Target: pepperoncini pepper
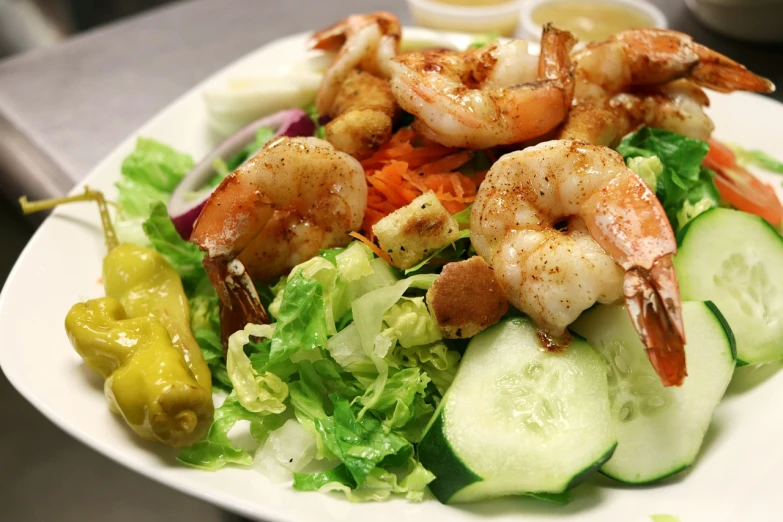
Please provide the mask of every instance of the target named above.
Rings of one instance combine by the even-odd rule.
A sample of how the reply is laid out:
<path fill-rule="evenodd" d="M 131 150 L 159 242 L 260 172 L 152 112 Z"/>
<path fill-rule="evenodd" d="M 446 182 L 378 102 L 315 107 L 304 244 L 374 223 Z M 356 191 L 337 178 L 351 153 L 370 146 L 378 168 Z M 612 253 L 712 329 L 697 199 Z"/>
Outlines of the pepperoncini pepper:
<path fill-rule="evenodd" d="M 105 378 L 104 390 L 111 409 L 122 416 L 131 427 L 142 437 L 175 447 L 187 446 L 199 440 L 210 427 L 214 411 L 210 371 L 190 330 L 190 309 L 179 276 L 170 264 L 155 250 L 135 245 L 118 243 L 102 193 L 86 189 L 83 195 L 31 203 L 24 198 L 20 200 L 25 213 L 51 208 L 61 203 L 92 200 L 98 202 L 109 252 L 103 261 L 103 278 L 107 296 L 74 305 L 66 316 L 65 327 L 71 344 L 87 365 Z"/>

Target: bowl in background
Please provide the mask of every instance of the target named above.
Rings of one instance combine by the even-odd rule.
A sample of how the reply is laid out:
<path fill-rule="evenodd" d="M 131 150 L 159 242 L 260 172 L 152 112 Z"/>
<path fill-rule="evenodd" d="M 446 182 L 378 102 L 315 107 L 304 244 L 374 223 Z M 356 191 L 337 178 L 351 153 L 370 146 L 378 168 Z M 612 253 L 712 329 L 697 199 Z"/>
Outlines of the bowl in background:
<path fill-rule="evenodd" d="M 644 0 L 527 0 L 522 6 L 520 15 L 522 32 L 524 37 L 540 40 L 543 26 L 535 21 L 534 15 L 538 9 L 559 4 L 587 4 L 592 7 L 597 7 L 601 6 L 614 7 L 630 11 L 647 19 L 647 27 L 668 28 L 668 20 L 661 10 L 651 3 Z M 569 21 L 568 25 L 554 23 L 558 28 L 571 30 L 582 42 L 599 39 L 603 39 L 607 36 L 592 38 L 580 37 L 580 33 L 588 31 L 594 20 L 590 20 L 590 16 L 573 15 L 577 17 Z M 629 24 L 621 29 L 631 29 L 635 24 Z M 592 13 L 599 13 L 599 9 L 594 9 Z"/>
<path fill-rule="evenodd" d="M 685 0 L 687 6 L 704 25 L 724 35 L 743 40 L 764 43 L 783 43 L 783 0 Z"/>

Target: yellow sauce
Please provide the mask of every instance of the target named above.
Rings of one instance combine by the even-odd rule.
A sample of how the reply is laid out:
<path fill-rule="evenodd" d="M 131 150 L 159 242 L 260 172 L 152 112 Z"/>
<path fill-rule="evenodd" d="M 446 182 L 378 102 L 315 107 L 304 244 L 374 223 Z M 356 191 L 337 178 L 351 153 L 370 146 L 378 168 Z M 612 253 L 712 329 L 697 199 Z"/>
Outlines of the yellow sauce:
<path fill-rule="evenodd" d="M 603 40 L 620 31 L 633 28 L 653 26 L 653 21 L 645 14 L 631 7 L 619 4 L 575 0 L 571 1 L 554 2 L 542 5 L 535 9 L 532 14 L 533 21 L 541 26 L 551 22 L 557 27 L 572 32 L 580 41 L 596 41 Z"/>

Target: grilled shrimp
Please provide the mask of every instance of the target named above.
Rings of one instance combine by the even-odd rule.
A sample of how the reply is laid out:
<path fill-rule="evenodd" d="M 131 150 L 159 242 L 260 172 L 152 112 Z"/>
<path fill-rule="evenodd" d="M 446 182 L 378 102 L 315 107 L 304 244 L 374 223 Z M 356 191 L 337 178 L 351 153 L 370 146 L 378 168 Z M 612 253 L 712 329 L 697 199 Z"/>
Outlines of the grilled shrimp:
<path fill-rule="evenodd" d="M 735 61 L 693 41 L 690 36 L 675 31 L 658 29 L 634 29 L 621 32 L 605 41 L 592 44 L 572 56 L 575 67 L 574 103 L 577 109 L 571 113 L 558 134 L 560 138 L 585 139 L 593 143 L 607 145 L 614 144 L 620 137 L 642 124 L 669 130 L 698 139 L 707 140 L 715 126 L 702 109 L 710 103 L 701 87 L 723 92 L 740 90 L 766 93 L 774 91 L 774 85 L 767 79 L 757 76 Z"/>
<path fill-rule="evenodd" d="M 367 14 L 349 16 L 336 24 L 315 33 L 310 40 L 310 48 L 328 51 L 338 51 L 337 58 L 327 71 L 323 79 L 316 98 L 316 106 L 320 114 L 329 114 L 333 103 L 343 83 L 353 71 L 360 70 L 386 80 L 391 74 L 389 66 L 391 59 L 398 54 L 401 40 L 401 24 L 396 16 L 386 11 Z"/>
<path fill-rule="evenodd" d="M 525 41 L 492 44 L 485 47 L 462 52 L 435 50 L 401 54 L 391 62 L 391 81 L 392 91 L 399 105 L 408 112 L 416 116 L 414 125 L 419 133 L 443 145 L 480 149 L 506 144 L 513 144 L 541 136 L 555 129 L 565 118 L 571 104 L 573 88 L 569 54 L 574 42 L 572 34 L 547 26 L 543 32 L 541 57 L 529 55 Z"/>
<path fill-rule="evenodd" d="M 676 250 L 674 234 L 664 211 L 655 195 L 635 173 L 626 167 L 621 156 L 608 148 L 571 140 L 553 140 L 502 156 L 491 168 L 480 188 L 471 215 L 471 239 L 476 250 L 492 267 L 510 302 L 533 319 L 542 329 L 555 336 L 562 335 L 568 325 L 595 302 L 612 303 L 623 297 L 634 325 L 646 347 L 649 359 L 665 385 L 680 385 L 686 375 L 683 326 L 679 290 L 671 259 Z"/>
<path fill-rule="evenodd" d="M 346 245 L 350 239 L 348 233 L 361 227 L 367 199 L 367 187 L 362 167 L 355 159 L 334 149 L 328 142 L 315 138 L 293 138 L 281 137 L 270 142 L 254 157 L 227 177 L 215 190 L 196 221 L 191 238 L 207 254 L 202 262 L 221 301 L 221 326 L 224 337 L 242 328 L 248 323 L 266 323 L 268 319 L 251 280 L 271 281 L 286 273 L 292 267 L 316 255 L 320 249 Z"/>

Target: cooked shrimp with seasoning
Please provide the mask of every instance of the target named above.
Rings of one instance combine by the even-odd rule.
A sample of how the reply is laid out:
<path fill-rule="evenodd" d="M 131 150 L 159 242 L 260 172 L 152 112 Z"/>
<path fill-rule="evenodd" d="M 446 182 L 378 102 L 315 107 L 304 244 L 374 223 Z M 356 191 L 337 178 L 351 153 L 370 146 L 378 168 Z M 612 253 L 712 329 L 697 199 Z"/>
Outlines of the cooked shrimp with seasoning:
<path fill-rule="evenodd" d="M 555 129 L 566 117 L 571 104 L 573 87 L 569 54 L 575 41 L 571 34 L 548 26 L 544 30 L 540 57 L 529 55 L 526 41 L 517 40 L 506 43 L 497 42 L 481 48 L 462 52 L 434 50 L 402 54 L 392 61 L 391 87 L 396 100 L 403 109 L 415 116 L 414 129 L 426 137 L 446 146 L 483 149 L 500 145 L 515 144 L 541 136 Z"/>
<path fill-rule="evenodd" d="M 678 286 L 671 259 L 676 250 L 674 234 L 664 211 L 653 192 L 635 173 L 626 167 L 621 156 L 608 148 L 570 140 L 555 140 L 505 155 L 493 165 L 481 186 L 471 214 L 471 240 L 476 250 L 492 267 L 510 302 L 553 336 L 562 336 L 569 324 L 594 303 L 612 303 L 623 297 L 635 327 L 646 347 L 650 361 L 665 385 L 679 385 L 685 377 L 684 335 Z"/>
<path fill-rule="evenodd" d="M 397 16 L 387 12 L 377 12 L 368 14 L 350 16 L 334 25 L 313 34 L 310 43 L 310 48 L 327 51 L 338 51 L 337 58 L 327 71 L 322 82 L 316 98 L 316 106 L 320 114 L 328 114 L 337 95 L 346 79 L 356 70 L 363 71 L 379 78 L 390 78 L 390 61 L 398 54 L 401 37 L 401 26 Z"/>
<path fill-rule="evenodd" d="M 291 138 L 281 137 L 270 142 L 254 157 L 227 177 L 213 193 L 197 220 L 191 237 L 206 253 L 203 263 L 221 301 L 221 329 L 229 334 L 241 329 L 248 323 L 267 323 L 267 315 L 259 300 L 251 280 L 272 281 L 287 273 L 294 266 L 315 256 L 320 249 L 347 245 L 350 240 L 349 233 L 360 228 L 367 200 L 367 186 L 362 167 L 355 159 L 317 138 Z"/>
<path fill-rule="evenodd" d="M 753 73 L 739 63 L 696 42 L 688 35 L 674 31 L 658 29 L 633 29 L 619 33 L 608 40 L 590 45 L 574 54 L 572 58 L 575 68 L 574 109 L 557 136 L 566 139 L 583 139 L 597 144 L 614 145 L 624 135 L 642 124 L 671 131 L 690 137 L 707 141 L 715 126 L 703 110 L 710 103 L 702 88 L 723 92 L 744 91 L 767 93 L 775 91 L 772 82 Z"/>
<path fill-rule="evenodd" d="M 324 128 L 325 138 L 339 150 L 361 159 L 367 156 L 391 138 L 393 123 L 399 111 L 388 80 L 390 60 L 399 53 L 400 23 L 393 14 L 380 12 L 368 15 L 357 15 L 349 17 L 334 26 L 315 33 L 311 40 L 311 46 L 316 49 L 329 50 L 340 50 L 337 59 L 327 72 L 318 91 L 316 106 L 320 114 L 332 118 Z"/>

